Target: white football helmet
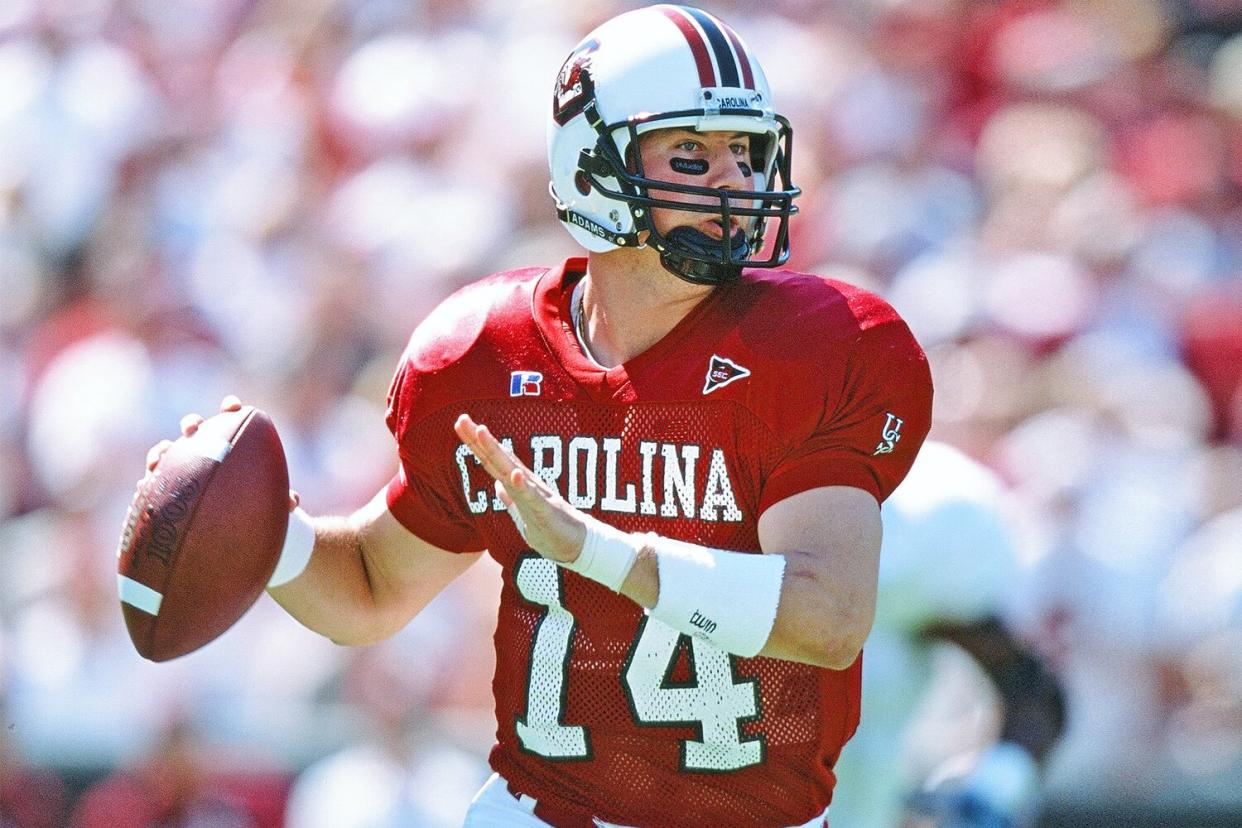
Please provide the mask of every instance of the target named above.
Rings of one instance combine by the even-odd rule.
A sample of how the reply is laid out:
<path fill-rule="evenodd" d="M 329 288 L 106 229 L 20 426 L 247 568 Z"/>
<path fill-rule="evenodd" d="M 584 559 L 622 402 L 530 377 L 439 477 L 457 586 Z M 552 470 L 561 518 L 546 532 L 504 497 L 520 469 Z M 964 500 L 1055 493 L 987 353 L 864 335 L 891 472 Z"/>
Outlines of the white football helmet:
<path fill-rule="evenodd" d="M 789 256 L 788 220 L 797 210 L 792 201 L 801 191 L 790 183 L 791 128 L 786 118 L 774 113 L 767 78 L 739 36 L 722 21 L 698 9 L 672 5 L 657 5 L 621 14 L 593 30 L 573 51 L 559 72 L 554 93 L 548 137 L 551 190 L 560 219 L 578 242 L 594 253 L 640 245 L 639 234 L 660 253 L 663 266 L 691 282 L 715 284 L 735 277 L 743 267 L 779 267 Z M 744 190 L 676 185 L 645 176 L 636 146 L 639 133 L 673 127 L 702 131 L 723 130 L 750 133 L 752 189 Z M 727 229 L 731 217 L 750 218 L 727 244 L 688 226 L 661 235 L 650 220 L 652 207 L 718 214 Z M 660 197 L 666 192 L 711 197 L 715 203 L 693 205 Z M 760 259 L 768 219 L 778 220 L 770 255 Z"/>

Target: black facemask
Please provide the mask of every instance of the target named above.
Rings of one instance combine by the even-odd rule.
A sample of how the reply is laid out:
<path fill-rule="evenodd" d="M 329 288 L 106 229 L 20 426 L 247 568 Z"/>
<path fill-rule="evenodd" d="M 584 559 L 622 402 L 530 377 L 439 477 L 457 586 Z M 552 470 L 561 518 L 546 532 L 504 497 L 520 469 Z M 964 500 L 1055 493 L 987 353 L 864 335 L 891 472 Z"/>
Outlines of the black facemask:
<path fill-rule="evenodd" d="M 746 236 L 742 230 L 737 230 L 729 240 L 729 256 L 725 256 L 724 241 L 712 238 L 698 229 L 686 226 L 679 226 L 668 232 L 665 237 L 669 243 L 660 256 L 662 266 L 678 277 L 695 284 L 716 284 L 735 280 L 741 271 L 741 265 L 725 263 L 726 258 L 736 262 L 745 260 L 749 252 Z"/>
<path fill-rule="evenodd" d="M 578 166 L 590 187 L 611 198 L 627 203 L 634 221 L 632 232 L 616 234 L 603 227 L 591 231 L 621 246 L 637 246 L 644 231 L 644 242 L 659 251 L 662 265 L 676 276 L 697 284 L 714 284 L 735 279 L 743 268 L 771 268 L 783 266 L 789 255 L 788 221 L 798 211 L 792 202 L 801 192 L 790 180 L 792 129 L 781 115 L 770 118 L 780 126 L 776 135 L 753 134 L 751 141 L 752 158 L 744 172 L 765 171 L 758 190 L 728 190 L 702 186 L 675 184 L 647 176 L 637 152 L 639 127 L 659 129 L 661 122 L 670 121 L 680 126 L 686 118 L 714 115 L 755 118 L 765 115 L 759 111 L 738 109 L 709 113 L 705 110 L 686 110 L 635 118 L 620 124 L 605 124 L 594 115 L 599 139 L 594 149 L 581 151 Z M 658 209 L 718 215 L 726 227 L 734 217 L 747 223 L 749 230 L 733 234 L 727 245 L 687 226 L 676 228 L 665 235 L 655 229 L 651 214 Z M 627 152 L 623 155 L 614 136 L 628 132 Z M 562 220 L 574 220 L 567 209 L 561 216 Z M 770 231 L 771 245 L 763 243 Z M 770 247 L 767 257 L 759 255 Z"/>

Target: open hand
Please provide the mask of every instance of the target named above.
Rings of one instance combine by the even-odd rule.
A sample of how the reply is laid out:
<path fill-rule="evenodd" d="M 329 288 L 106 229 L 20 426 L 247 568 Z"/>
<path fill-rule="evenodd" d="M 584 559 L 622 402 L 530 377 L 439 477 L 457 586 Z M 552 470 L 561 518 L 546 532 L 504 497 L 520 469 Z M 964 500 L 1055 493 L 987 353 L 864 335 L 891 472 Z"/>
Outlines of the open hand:
<path fill-rule="evenodd" d="M 569 504 L 553 489 L 496 440 L 486 425 L 476 424 L 468 414 L 461 414 L 454 424 L 455 433 L 480 461 L 484 468 L 496 481 L 497 493 L 510 512 L 530 547 L 543 556 L 559 563 L 569 563 L 577 559 L 586 537 L 585 516 Z"/>

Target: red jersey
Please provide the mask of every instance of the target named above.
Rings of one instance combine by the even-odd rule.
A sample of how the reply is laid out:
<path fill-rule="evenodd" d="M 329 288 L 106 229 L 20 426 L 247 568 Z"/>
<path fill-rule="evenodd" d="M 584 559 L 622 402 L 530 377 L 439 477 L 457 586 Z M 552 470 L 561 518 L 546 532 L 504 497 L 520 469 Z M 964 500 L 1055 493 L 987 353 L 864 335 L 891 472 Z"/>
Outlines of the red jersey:
<path fill-rule="evenodd" d="M 828 806 L 834 782 L 832 766 L 858 724 L 861 659 L 842 672 L 767 657 L 739 658 L 650 619 L 636 603 L 530 552 L 495 494 L 491 479 L 452 431 L 458 414 L 469 412 L 574 506 L 624 531 L 648 532 L 721 549 L 759 552 L 757 521 L 767 506 L 814 487 L 844 485 L 865 489 L 882 502 L 905 476 L 930 425 L 931 383 L 926 358 L 903 321 L 883 300 L 856 287 L 789 271 L 745 271 L 737 281 L 718 287 L 655 345 L 622 366 L 604 370 L 583 354 L 573 329 L 569 302 L 586 260 L 572 259 L 560 268 L 516 270 L 487 278 L 450 297 L 415 331 L 390 391 L 388 423 L 399 443 L 400 471 L 389 488 L 389 509 L 411 532 L 440 548 L 461 552 L 487 550 L 503 568 L 494 684 L 499 735 L 490 763 L 515 789 L 544 802 L 569 804 L 609 822 L 646 826 L 787 826 L 807 821 Z"/>

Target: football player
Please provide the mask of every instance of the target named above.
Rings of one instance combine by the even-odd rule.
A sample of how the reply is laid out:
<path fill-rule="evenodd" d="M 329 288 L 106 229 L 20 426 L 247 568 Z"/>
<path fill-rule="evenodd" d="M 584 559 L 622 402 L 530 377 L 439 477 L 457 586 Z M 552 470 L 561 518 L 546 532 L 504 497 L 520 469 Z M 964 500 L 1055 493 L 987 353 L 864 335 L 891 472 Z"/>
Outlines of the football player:
<path fill-rule="evenodd" d="M 789 224 L 798 190 L 790 181 L 791 127 L 776 111 L 764 72 L 739 35 L 717 18 L 695 8 L 660 4 L 623 14 L 599 26 L 574 49 L 555 81 L 549 123 L 550 190 L 560 219 L 588 256 L 489 276 L 451 296 L 415 330 L 390 388 L 387 422 L 396 439 L 399 468 L 388 488 L 350 517 L 310 517 L 297 508 L 269 593 L 303 624 L 343 644 L 371 643 L 397 631 L 437 593 L 486 552 L 503 570 L 494 683 L 498 727 L 491 777 L 468 813 L 469 826 L 822 826 L 834 784 L 833 765 L 859 719 L 860 648 L 872 625 L 880 544 L 880 504 L 906 475 L 930 426 L 931 384 L 926 358 L 905 324 L 885 301 L 851 285 L 781 269 L 789 256 Z"/>

